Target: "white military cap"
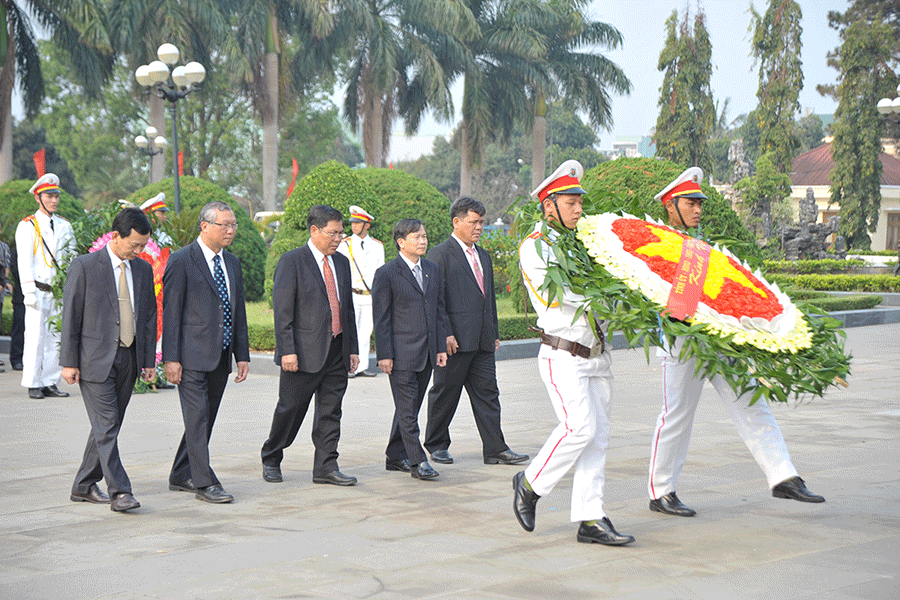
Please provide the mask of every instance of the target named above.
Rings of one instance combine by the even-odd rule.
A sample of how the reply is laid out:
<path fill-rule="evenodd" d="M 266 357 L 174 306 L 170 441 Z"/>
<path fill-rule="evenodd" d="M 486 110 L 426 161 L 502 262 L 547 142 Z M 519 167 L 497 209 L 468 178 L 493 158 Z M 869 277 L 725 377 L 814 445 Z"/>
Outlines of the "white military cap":
<path fill-rule="evenodd" d="M 351 222 L 359 222 L 370 223 L 374 221 L 374 217 L 369 213 L 362 208 L 356 205 L 351 205 L 349 208 Z"/>
<path fill-rule="evenodd" d="M 707 199 L 700 189 L 700 184 L 703 180 L 704 174 L 703 170 L 699 167 L 694 166 L 687 169 L 683 172 L 672 182 L 654 197 L 655 200 L 659 200 L 664 204 L 669 200 L 683 197 Z"/>
<path fill-rule="evenodd" d="M 568 160 L 564 162 L 530 194 L 542 201 L 548 196 L 555 193 L 574 194 L 586 194 L 585 190 L 581 186 L 580 179 L 583 175 L 584 169 L 580 162 L 576 160 Z"/>
<path fill-rule="evenodd" d="M 31 193 L 38 194 L 46 192 L 59 194 L 61 191 L 59 186 L 60 182 L 59 177 L 55 174 L 51 173 L 47 173 L 40 177 L 29 190 Z"/>

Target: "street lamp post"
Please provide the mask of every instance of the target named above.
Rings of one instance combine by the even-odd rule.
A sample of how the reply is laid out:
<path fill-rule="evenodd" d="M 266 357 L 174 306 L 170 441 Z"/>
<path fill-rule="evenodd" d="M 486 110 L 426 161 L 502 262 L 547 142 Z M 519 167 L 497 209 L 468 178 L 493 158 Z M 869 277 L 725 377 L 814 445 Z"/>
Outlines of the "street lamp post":
<path fill-rule="evenodd" d="M 159 60 L 140 66 L 135 72 L 136 79 L 141 86 L 150 88 L 159 97 L 168 101 L 172 126 L 173 170 L 175 212 L 181 212 L 178 158 L 177 129 L 177 101 L 185 97 L 190 93 L 199 89 L 199 84 L 205 79 L 206 71 L 202 65 L 192 61 L 183 66 L 174 66 L 178 61 L 181 52 L 171 43 L 164 43 L 158 48 L 157 55 Z"/>
<path fill-rule="evenodd" d="M 139 152 L 152 158 L 154 156 L 158 154 L 163 153 L 168 146 L 168 142 L 164 136 L 157 135 L 158 131 L 154 126 L 148 126 L 145 131 L 146 135 L 139 135 L 135 137 L 134 142 Z M 151 165 L 150 183 L 153 183 L 152 170 L 153 170 Z"/>

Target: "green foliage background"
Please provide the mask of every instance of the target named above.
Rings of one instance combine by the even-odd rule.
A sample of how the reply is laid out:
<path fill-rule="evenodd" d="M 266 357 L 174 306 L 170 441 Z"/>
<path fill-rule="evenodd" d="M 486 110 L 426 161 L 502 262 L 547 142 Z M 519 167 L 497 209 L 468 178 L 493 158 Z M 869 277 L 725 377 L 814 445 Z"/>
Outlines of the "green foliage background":
<path fill-rule="evenodd" d="M 172 235 L 182 244 L 188 243 L 198 235 L 197 217 L 201 208 L 210 201 L 223 201 L 231 206 L 239 225 L 232 246 L 228 249 L 241 260 L 246 300 L 251 301 L 262 299 L 264 291 L 265 244 L 250 216 L 225 190 L 205 180 L 188 176 L 180 177 L 182 216 L 172 218 L 178 223 L 182 223 L 182 227 L 173 227 Z M 173 179 L 169 178 L 141 188 L 126 199 L 138 205 L 161 192 L 165 192 L 167 205 L 173 209 L 174 187 Z M 193 215 L 192 223 L 186 222 L 188 215 Z"/>
<path fill-rule="evenodd" d="M 15 231 L 18 224 L 25 216 L 35 213 L 39 207 L 32 192 L 28 191 L 35 182 L 31 180 L 10 180 L 0 186 L 0 217 L 2 217 L 2 238 L 12 248 L 15 244 Z M 63 190 L 61 195 L 57 213 L 70 220 L 76 219 L 84 214 L 82 203 Z"/>

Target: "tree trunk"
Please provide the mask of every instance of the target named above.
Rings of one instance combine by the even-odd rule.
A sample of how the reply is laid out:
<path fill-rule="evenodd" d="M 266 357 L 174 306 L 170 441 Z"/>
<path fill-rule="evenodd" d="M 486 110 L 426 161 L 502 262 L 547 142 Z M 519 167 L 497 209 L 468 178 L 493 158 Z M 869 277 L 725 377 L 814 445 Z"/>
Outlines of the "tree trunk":
<path fill-rule="evenodd" d="M 9 26 L 5 7 L 0 6 L 3 10 L 2 26 L 4 30 L 0 34 L 0 42 L 6 41 L 6 48 L 0 48 L 0 89 L 0 185 L 13 178 L 12 122 L 11 108 L 12 94 L 15 77 L 15 36 L 6 34 Z"/>
<path fill-rule="evenodd" d="M 278 132 L 279 76 L 278 53 L 268 52 L 265 59 L 265 67 L 266 101 L 268 105 L 262 112 L 263 143 L 262 152 L 263 188 L 262 193 L 265 209 L 271 211 L 278 210 L 277 193 L 278 159 Z"/>
<path fill-rule="evenodd" d="M 363 90 L 364 97 L 362 114 L 363 124 L 363 144 L 366 166 L 379 168 L 383 167 L 383 112 L 380 96 L 376 96 L 375 92 L 370 89 Z"/>
<path fill-rule="evenodd" d="M 543 96 L 538 95 L 535 102 L 535 108 L 534 121 L 532 133 L 532 159 L 531 182 L 531 189 L 535 189 L 544 180 L 546 171 L 546 147 L 547 125 L 546 115 L 547 111 L 547 106 Z"/>
<path fill-rule="evenodd" d="M 460 179 L 460 185 L 459 196 L 471 196 L 472 192 L 472 177 L 473 155 L 468 142 L 468 123 L 464 118 L 461 125 L 460 151 L 461 153 Z"/>
<path fill-rule="evenodd" d="M 154 94 L 150 94 L 150 125 L 156 128 L 159 134 L 167 138 L 165 120 L 165 101 Z M 162 180 L 165 176 L 166 152 L 162 152 L 151 157 L 150 172 L 150 182 L 153 183 Z M 174 140 L 166 140 L 171 144 Z"/>

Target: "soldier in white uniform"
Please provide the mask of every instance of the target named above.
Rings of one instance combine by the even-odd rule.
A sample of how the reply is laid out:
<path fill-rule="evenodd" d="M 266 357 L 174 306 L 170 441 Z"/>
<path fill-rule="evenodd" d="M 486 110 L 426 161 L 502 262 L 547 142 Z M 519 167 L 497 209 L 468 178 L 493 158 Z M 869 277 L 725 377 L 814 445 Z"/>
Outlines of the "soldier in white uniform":
<path fill-rule="evenodd" d="M 22 386 L 28 388 L 30 398 L 37 399 L 48 397 L 68 397 L 68 393 L 60 391 L 57 386 L 62 370 L 59 364 L 59 333 L 48 328 L 48 320 L 59 311 L 52 294 L 52 286 L 58 263 L 64 255 L 72 251 L 74 240 L 72 227 L 67 220 L 55 214 L 59 203 L 60 196 L 59 179 L 55 174 L 46 173 L 30 188 L 38 205 L 37 212 L 25 218 L 18 224 L 15 235 L 19 275 L 25 306 L 25 325 Z"/>
<path fill-rule="evenodd" d="M 695 374 L 695 358 L 679 360 L 684 341 L 679 337 L 671 348 L 659 348 L 657 354 L 661 359 L 663 374 L 663 404 L 652 440 L 648 487 L 651 511 L 678 516 L 694 516 L 696 512 L 682 503 L 675 492 L 677 479 L 685 463 L 694 418 L 704 380 Z M 710 380 L 741 437 L 764 472 L 773 496 L 807 502 L 825 502 L 824 498 L 809 491 L 792 463 L 779 427 L 766 401 L 759 401 L 751 406 L 749 396 L 738 397 L 724 379 L 717 375 Z M 692 229 L 698 226 L 705 196 L 700 189 L 704 171 L 697 167 L 690 167 L 654 197 L 666 206 L 671 227 L 682 230 Z"/>
<path fill-rule="evenodd" d="M 559 423 L 529 466 L 514 477 L 514 512 L 521 526 L 527 531 L 533 531 L 535 524 L 535 506 L 539 498 L 549 493 L 569 470 L 574 468 L 570 521 L 580 523 L 577 535 L 578 542 L 623 545 L 634 541 L 634 537 L 617 532 L 603 510 L 603 492 L 606 451 L 610 430 L 609 416 L 613 382 L 610 351 L 604 344 L 606 332 L 586 313 L 572 321 L 584 299 L 565 288 L 551 303 L 541 287 L 545 279 L 546 267 L 553 260 L 550 247 L 557 234 L 549 226 L 546 238 L 542 233 L 543 223 L 539 223 L 519 248 L 520 265 L 532 304 L 538 317 L 537 324 L 543 330 L 538 360 L 540 374 L 544 382 Z M 565 162 L 531 194 L 540 200 L 547 225 L 574 229 L 581 215 L 583 190 L 579 181 L 584 169 L 576 160 Z"/>
<path fill-rule="evenodd" d="M 385 263 L 383 243 L 371 237 L 368 232 L 371 227 L 374 217 L 359 206 L 353 205 L 350 208 L 350 221 L 353 234 L 343 240 L 337 250 L 350 260 L 352 281 L 351 283 L 359 347 L 360 365 L 357 372 L 348 375 L 352 378 L 356 376 L 375 377 L 377 373 L 369 370 L 369 344 L 373 329 L 373 319 L 371 289 L 375 271 Z"/>
<path fill-rule="evenodd" d="M 152 236 L 161 247 L 173 246 L 174 242 L 173 238 L 167 233 L 163 229 L 162 225 L 167 221 L 170 210 L 165 203 L 165 193 L 161 192 L 156 196 L 149 199 L 142 203 L 139 208 L 145 212 L 153 222 L 155 218 Z"/>

